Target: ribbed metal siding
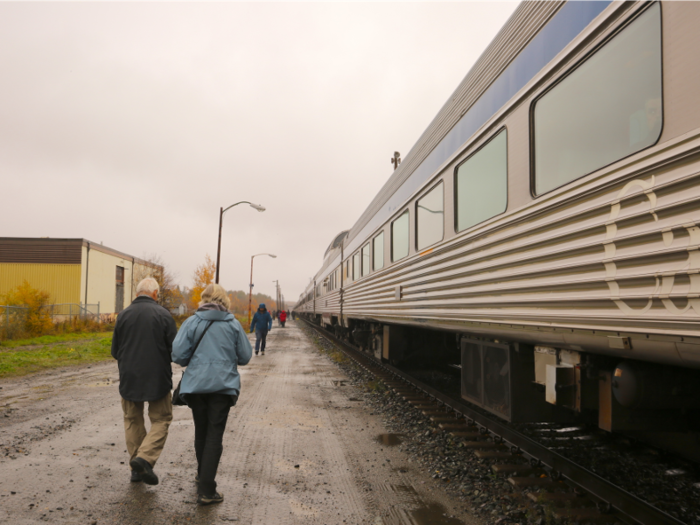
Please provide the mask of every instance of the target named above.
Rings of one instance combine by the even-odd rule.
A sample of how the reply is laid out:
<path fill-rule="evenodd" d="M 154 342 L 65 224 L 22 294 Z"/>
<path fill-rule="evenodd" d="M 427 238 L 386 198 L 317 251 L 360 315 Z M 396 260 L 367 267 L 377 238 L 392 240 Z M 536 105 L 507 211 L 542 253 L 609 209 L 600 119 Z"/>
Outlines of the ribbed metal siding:
<path fill-rule="evenodd" d="M 22 238 L 0 238 L 0 263 L 30 263 L 81 264 L 81 248 L 83 244 L 83 239 L 44 239 Z"/>
<path fill-rule="evenodd" d="M 344 316 L 443 327 L 448 323 L 494 323 L 487 331 L 499 338 L 506 328 L 522 338 L 527 326 L 545 330 L 564 329 L 571 334 L 558 336 L 562 342 L 574 342 L 576 331 L 661 335 L 675 339 L 700 338 L 700 147 L 700 137 L 665 149 L 651 164 L 647 158 L 629 165 L 617 165 L 615 170 L 592 181 L 574 183 L 564 191 L 527 206 L 519 212 L 444 244 L 423 257 L 416 256 L 351 285 L 345 292 Z M 680 357 L 673 344 L 667 351 L 658 346 L 634 350 L 635 357 L 666 362 L 679 362 Z M 606 349 L 608 344 L 604 333 L 601 340 L 588 349 Z M 395 300 L 395 286 L 401 286 L 402 300 Z"/>
<path fill-rule="evenodd" d="M 50 293 L 50 302 L 56 304 L 67 303 L 80 303 L 81 264 L 42 264 L 20 263 L 0 263 L 0 304 L 3 304 L 3 296 L 26 280 L 33 288 Z"/>

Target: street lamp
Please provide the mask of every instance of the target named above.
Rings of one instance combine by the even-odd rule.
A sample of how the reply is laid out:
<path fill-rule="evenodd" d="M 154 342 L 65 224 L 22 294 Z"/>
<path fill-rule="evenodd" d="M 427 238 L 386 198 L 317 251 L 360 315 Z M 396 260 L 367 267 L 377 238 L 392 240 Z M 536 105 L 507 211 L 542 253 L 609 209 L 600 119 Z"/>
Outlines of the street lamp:
<path fill-rule="evenodd" d="M 251 273 L 250 277 L 249 298 L 248 321 L 249 326 L 251 322 L 252 304 L 253 274 L 253 263 L 254 257 L 262 255 L 266 255 L 272 258 L 276 258 L 276 255 L 267 253 L 262 253 L 251 256 Z"/>
<path fill-rule="evenodd" d="M 260 212 L 264 212 L 266 210 L 263 206 L 246 201 L 241 201 L 225 208 L 220 208 L 220 216 L 219 227 L 218 242 L 217 253 L 216 268 L 215 283 L 219 284 L 220 251 L 221 247 L 221 242 L 222 224 L 223 214 L 228 210 L 233 207 L 244 203 L 248 204 L 253 208 Z"/>
<path fill-rule="evenodd" d="M 276 300 L 275 298 L 276 304 L 276 311 L 278 311 L 279 313 L 280 307 L 280 293 L 279 280 L 272 280 L 274 281 L 271 281 L 276 283 Z"/>

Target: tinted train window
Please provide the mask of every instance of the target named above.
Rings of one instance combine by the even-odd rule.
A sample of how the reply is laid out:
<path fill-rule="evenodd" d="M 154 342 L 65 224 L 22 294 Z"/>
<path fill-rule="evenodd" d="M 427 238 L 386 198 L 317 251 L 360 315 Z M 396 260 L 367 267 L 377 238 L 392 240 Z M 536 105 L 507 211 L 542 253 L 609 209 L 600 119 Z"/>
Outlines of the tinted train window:
<path fill-rule="evenodd" d="M 660 5 L 655 3 L 580 66 L 537 101 L 534 110 L 535 194 L 544 193 L 652 145 L 659 139 L 662 125 L 662 87 Z"/>
<path fill-rule="evenodd" d="M 418 200 L 416 206 L 416 237 L 417 247 L 419 250 L 438 242 L 443 239 L 444 233 L 444 187 L 442 182 Z"/>
<path fill-rule="evenodd" d="M 384 264 L 384 237 L 382 232 L 373 239 L 373 269 L 376 270 L 383 268 Z"/>
<path fill-rule="evenodd" d="M 361 275 L 361 265 L 360 252 L 358 252 L 354 254 L 353 259 L 353 280 L 354 280 L 358 279 Z"/>
<path fill-rule="evenodd" d="M 370 244 L 368 243 L 361 249 L 362 259 L 362 276 L 367 276 L 370 272 Z"/>
<path fill-rule="evenodd" d="M 397 261 L 407 256 L 409 252 L 409 213 L 407 209 L 402 215 L 393 222 L 391 231 L 392 237 L 392 261 Z"/>
<path fill-rule="evenodd" d="M 459 232 L 504 212 L 507 205 L 507 133 L 504 129 L 457 168 L 455 177 L 456 221 L 456 230 Z"/>

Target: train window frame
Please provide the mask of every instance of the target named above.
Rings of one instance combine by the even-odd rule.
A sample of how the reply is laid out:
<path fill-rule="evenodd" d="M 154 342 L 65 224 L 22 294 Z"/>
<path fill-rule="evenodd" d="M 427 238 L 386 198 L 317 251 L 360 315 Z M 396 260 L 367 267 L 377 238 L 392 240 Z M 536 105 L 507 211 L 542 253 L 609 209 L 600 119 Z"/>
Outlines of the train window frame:
<path fill-rule="evenodd" d="M 382 231 L 373 237 L 372 242 L 372 266 L 373 272 L 384 268 L 384 231 Z M 376 254 L 381 253 L 381 266 L 377 267 L 376 262 L 377 264 Z M 377 241 L 381 236 L 381 245 L 377 251 Z"/>
<path fill-rule="evenodd" d="M 358 281 L 361 277 L 361 258 L 360 249 L 353 254 L 352 259 L 352 267 L 353 281 Z"/>
<path fill-rule="evenodd" d="M 371 251 L 370 244 L 369 240 L 360 250 L 361 256 L 361 277 L 364 277 L 370 274 L 371 270 Z M 367 261 L 365 265 L 365 249 L 368 251 L 366 253 L 367 257 Z"/>
<path fill-rule="evenodd" d="M 664 68 L 664 54 L 663 7 L 661 1 L 653 1 L 624 20 L 600 42 L 571 66 L 565 67 L 566 71 L 559 76 L 531 101 L 529 109 L 529 145 L 530 159 L 529 166 L 530 192 L 532 197 L 536 199 L 574 183 L 592 174 L 657 145 L 663 135 L 665 123 Z M 659 62 L 660 84 L 660 116 L 661 122 L 656 140 L 648 145 L 604 165 L 598 167 L 575 178 L 537 194 L 535 127 L 535 110 L 537 103 L 550 93 L 577 71 L 607 45 L 643 15 L 658 5 L 659 19 L 659 44 L 660 58 Z"/>
<path fill-rule="evenodd" d="M 402 212 L 390 223 L 391 250 L 391 262 L 394 263 L 404 259 L 410 255 L 410 230 L 411 226 L 410 215 L 410 211 L 408 207 Z M 404 217 L 404 215 L 408 215 L 408 238 L 406 254 L 400 258 L 396 258 L 394 254 L 394 224 L 398 221 Z"/>
<path fill-rule="evenodd" d="M 510 174 L 509 167 L 509 149 L 508 130 L 507 126 L 501 126 L 480 145 L 455 167 L 453 173 L 453 205 L 454 233 L 459 234 L 492 219 L 503 215 L 507 212 L 509 205 L 509 180 Z M 459 184 L 458 180 L 460 168 L 470 161 L 492 143 L 496 139 L 500 136 L 501 133 L 505 133 L 505 153 L 506 185 L 505 206 L 502 212 L 493 215 L 460 230 L 459 227 L 459 192 L 458 190 Z"/>
<path fill-rule="evenodd" d="M 415 243 L 415 249 L 418 251 L 422 251 L 443 241 L 445 237 L 445 218 L 446 214 L 445 185 L 442 179 L 433 184 L 430 188 L 421 194 L 415 201 L 414 225 L 415 237 L 414 241 Z M 430 243 L 420 247 L 419 240 L 419 212 L 418 210 L 420 201 L 429 195 L 439 187 L 441 187 L 442 191 L 442 211 L 440 212 L 442 215 L 442 234 L 440 238 Z"/>

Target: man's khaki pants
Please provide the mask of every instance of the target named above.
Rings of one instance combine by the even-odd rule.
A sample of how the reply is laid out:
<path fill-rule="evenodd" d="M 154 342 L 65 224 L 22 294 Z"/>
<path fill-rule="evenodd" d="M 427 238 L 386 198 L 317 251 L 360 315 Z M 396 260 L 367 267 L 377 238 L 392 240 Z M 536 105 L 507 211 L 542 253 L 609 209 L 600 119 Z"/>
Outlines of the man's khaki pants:
<path fill-rule="evenodd" d="M 134 402 L 122 399 L 122 404 L 127 448 L 130 455 L 130 461 L 139 456 L 154 466 L 164 447 L 173 415 L 171 393 L 169 392 L 165 397 L 155 401 L 148 402 L 148 413 L 151 424 L 150 432 L 146 431 L 144 419 L 144 402 Z"/>

